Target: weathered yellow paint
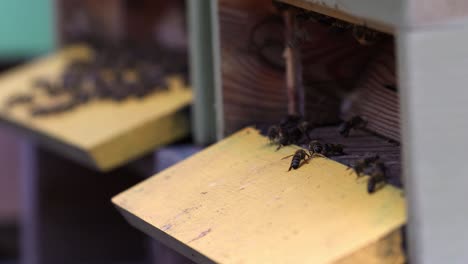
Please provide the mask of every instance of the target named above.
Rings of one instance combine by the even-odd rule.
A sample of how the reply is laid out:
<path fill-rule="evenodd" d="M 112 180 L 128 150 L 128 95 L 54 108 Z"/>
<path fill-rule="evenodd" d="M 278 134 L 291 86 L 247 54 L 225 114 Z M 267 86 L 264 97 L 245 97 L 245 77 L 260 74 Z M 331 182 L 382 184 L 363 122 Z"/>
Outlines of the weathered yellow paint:
<path fill-rule="evenodd" d="M 42 117 L 31 117 L 27 111 L 26 107 L 19 106 L 9 112 L 1 108 L 0 119 L 27 131 L 45 144 L 60 151 L 71 158 L 84 162 L 103 170 L 111 169 L 144 154 L 158 146 L 178 139 L 188 134 L 190 125 L 187 117 L 178 111 L 192 102 L 192 90 L 185 86 L 180 77 L 172 76 L 169 80 L 169 91 L 163 91 L 154 93 L 141 100 L 135 99 L 129 99 L 122 102 L 104 101 L 94 101 L 65 113 Z M 73 46 L 54 54 L 13 70 L 0 77 L 0 107 L 10 95 L 23 91 L 31 91 L 31 83 L 35 78 L 45 76 L 53 78 L 59 74 L 68 61 L 72 58 L 86 58 L 90 56 L 90 50 L 84 46 Z"/>
<path fill-rule="evenodd" d="M 287 171 L 291 160 L 283 157 L 294 153 L 295 147 L 284 147 L 278 151 L 254 128 L 247 128 L 112 198 L 113 202 L 133 225 L 196 261 L 204 262 L 211 261 L 225 263 L 328 263 L 336 261 L 347 264 L 343 258 L 389 235 L 405 223 L 405 201 L 401 190 L 391 186 L 387 186 L 370 196 L 366 190 L 367 176 L 358 180 L 341 164 L 325 158 L 314 158 L 297 170 Z"/>

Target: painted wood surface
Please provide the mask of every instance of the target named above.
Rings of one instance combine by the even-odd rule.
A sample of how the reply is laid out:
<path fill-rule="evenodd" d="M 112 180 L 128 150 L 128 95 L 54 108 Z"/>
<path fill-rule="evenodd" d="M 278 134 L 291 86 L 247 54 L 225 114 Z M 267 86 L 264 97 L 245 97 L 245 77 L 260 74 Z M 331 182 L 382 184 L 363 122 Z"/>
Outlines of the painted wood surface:
<path fill-rule="evenodd" d="M 216 144 L 120 194 L 113 198 L 113 202 L 133 225 L 197 262 L 244 263 L 330 263 L 344 258 L 384 238 L 403 225 L 406 218 L 403 191 L 388 185 L 373 195 L 366 193 L 366 177 L 358 180 L 346 170 L 347 167 L 328 159 L 316 158 L 301 166 L 298 170 L 287 171 L 291 160 L 282 158 L 293 153 L 296 148 L 291 146 L 275 151 L 275 146 L 269 144 L 267 139 L 251 128 L 246 128 Z M 400 251 L 387 250 L 389 259 L 402 259 Z M 396 239 L 385 248 L 394 249 L 400 238 Z M 379 263 L 392 263 L 383 257 Z M 376 255 L 374 250 L 367 250 L 368 254 Z"/>
<path fill-rule="evenodd" d="M 44 117 L 31 117 L 24 107 L 19 106 L 11 111 L 0 110 L 0 120 L 19 129 L 38 140 L 42 144 L 84 164 L 103 170 L 108 170 L 141 156 L 157 147 L 185 136 L 189 133 L 189 122 L 187 116 L 179 111 L 190 104 L 192 100 L 192 93 L 179 76 L 171 76 L 169 80 L 169 90 L 152 94 L 141 100 L 133 99 L 128 99 L 122 102 L 115 102 L 106 100 L 94 101 L 76 108 L 68 112 Z M 69 60 L 76 57 L 85 58 L 90 55 L 90 50 L 83 46 L 73 46 L 47 57 L 17 68 L 0 77 L 0 106 L 13 94 L 24 91 L 28 91 L 34 78 L 43 76 L 52 77 L 57 76 Z"/>
<path fill-rule="evenodd" d="M 468 243 L 468 230 L 466 226 L 468 219 L 468 207 L 466 201 L 466 186 L 468 186 L 468 164 L 466 160 L 468 125 L 468 106 L 466 102 L 468 77 L 467 71 L 468 67 L 468 23 L 462 26 L 450 27 L 433 27 L 419 30 L 403 29 L 399 32 L 398 45 L 398 74 L 401 87 L 402 132 L 405 184 L 408 195 L 408 232 L 411 263 L 465 263 L 468 259 L 466 247 Z"/>

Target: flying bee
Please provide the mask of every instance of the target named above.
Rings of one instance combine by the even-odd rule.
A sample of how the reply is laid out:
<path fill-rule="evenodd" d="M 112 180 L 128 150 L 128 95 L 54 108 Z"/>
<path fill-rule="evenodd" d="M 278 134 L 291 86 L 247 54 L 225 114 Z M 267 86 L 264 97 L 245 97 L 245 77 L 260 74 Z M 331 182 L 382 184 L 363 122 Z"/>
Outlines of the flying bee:
<path fill-rule="evenodd" d="M 287 156 L 281 159 L 284 159 L 292 156 L 294 158 L 292 158 L 290 166 L 288 170 L 289 171 L 292 169 L 298 169 L 300 165 L 302 160 L 304 160 L 305 163 L 308 163 L 306 159 L 306 158 L 310 158 L 310 156 L 305 150 L 301 149 L 299 149 L 292 155 Z"/>
<path fill-rule="evenodd" d="M 357 177 L 360 177 L 362 173 L 374 163 L 378 161 L 380 159 L 379 155 L 373 155 L 375 156 L 370 156 L 363 159 L 359 160 L 355 163 L 353 167 L 348 167 L 347 170 L 351 170 L 351 169 L 356 173 Z"/>
<path fill-rule="evenodd" d="M 354 116 L 348 121 L 344 122 L 339 126 L 338 130 L 340 134 L 344 137 L 348 137 L 351 130 L 354 129 L 364 128 L 367 124 L 367 121 L 362 118 L 363 117 L 358 116 Z"/>
<path fill-rule="evenodd" d="M 337 144 L 328 143 L 324 144 L 324 152 L 326 156 L 338 156 L 345 155 L 344 150 L 344 145 L 340 144 Z"/>
<path fill-rule="evenodd" d="M 386 174 L 386 168 L 383 162 L 376 162 L 374 166 L 374 170 L 370 176 L 367 187 L 367 190 L 369 194 L 373 193 L 384 186 L 388 180 L 388 176 Z"/>
<path fill-rule="evenodd" d="M 311 157 L 314 156 L 318 156 L 325 157 L 323 153 L 324 153 L 324 148 L 323 144 L 316 140 L 313 140 L 312 142 L 311 140 L 308 146 L 308 149 Z"/>
<path fill-rule="evenodd" d="M 369 45 L 373 45 L 379 39 L 380 35 L 380 33 L 374 30 L 370 29 L 365 26 L 361 26 L 355 25 L 353 28 L 353 35 L 356 40 L 362 45 L 369 46 Z"/>

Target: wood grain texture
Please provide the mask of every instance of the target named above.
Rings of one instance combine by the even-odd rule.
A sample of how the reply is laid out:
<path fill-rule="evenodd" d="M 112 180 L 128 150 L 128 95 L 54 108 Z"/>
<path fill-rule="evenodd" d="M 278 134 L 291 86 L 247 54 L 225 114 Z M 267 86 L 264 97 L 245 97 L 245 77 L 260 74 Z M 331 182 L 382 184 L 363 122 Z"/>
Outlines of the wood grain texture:
<path fill-rule="evenodd" d="M 355 89 L 348 97 L 345 102 L 346 106 L 342 115 L 343 119 L 347 120 L 355 115 L 360 115 L 368 120 L 367 129 L 381 135 L 400 142 L 400 109 L 399 98 L 396 76 L 396 66 L 395 47 L 391 38 L 387 41 L 381 42 L 378 54 L 370 61 Z M 392 86 L 391 88 L 385 86 Z"/>
<path fill-rule="evenodd" d="M 133 225 L 197 262 L 240 263 L 328 263 L 336 261 L 378 241 L 405 223 L 405 203 L 401 190 L 388 185 L 373 195 L 367 194 L 365 180 L 357 181 L 343 165 L 328 159 L 317 158 L 295 170 L 287 172 L 290 160 L 281 160 L 285 156 L 291 154 L 298 147 L 286 147 L 274 152 L 275 147 L 255 129 L 247 128 L 237 133 L 120 194 L 113 198 L 113 202 Z M 376 252 L 368 251 L 372 256 Z M 402 251 L 393 251 L 396 255 Z"/>
<path fill-rule="evenodd" d="M 265 65 L 256 55 L 249 51 L 249 31 L 261 20 L 273 12 L 270 1 L 220 1 L 219 6 L 221 53 L 221 66 L 223 90 L 223 98 L 225 134 L 229 134 L 244 126 L 252 124 L 252 120 L 273 120 L 287 113 L 287 101 L 284 76 L 282 71 Z M 276 30 L 273 36 L 280 44 L 284 42 L 283 32 Z M 276 56 L 282 62 L 282 46 Z M 281 17 L 273 21 L 275 25 L 281 24 Z M 261 12 L 260 14 L 247 12 Z"/>
<path fill-rule="evenodd" d="M 145 154 L 160 145 L 165 144 L 185 136 L 189 133 L 189 122 L 187 116 L 179 111 L 191 103 L 192 93 L 190 89 L 184 85 L 181 77 L 173 76 L 168 79 L 170 87 L 169 91 L 157 92 L 150 95 L 141 100 L 129 99 L 119 103 L 106 100 L 94 101 L 65 113 L 42 117 L 31 117 L 25 107 L 18 106 L 10 111 L 3 109 L 0 113 L 1 121 L 16 128 L 38 140 L 42 144 L 84 164 L 103 170 L 109 170 Z M 72 58 L 90 56 L 90 50 L 83 46 L 73 46 L 48 57 L 36 61 L 8 72 L 0 78 L 0 106 L 13 94 L 29 90 L 33 79 L 42 76 L 53 77 L 58 75 L 66 63 Z"/>
<path fill-rule="evenodd" d="M 219 6 L 221 53 L 222 87 L 225 129 L 224 133 L 229 134 L 243 127 L 259 122 L 274 123 L 287 113 L 287 100 L 284 60 L 282 56 L 284 49 L 284 27 L 282 18 L 276 13 L 270 1 L 243 1 L 221 0 Z M 311 21 L 301 24 L 301 30 L 310 37 L 300 45 L 305 91 L 305 115 L 307 119 L 316 123 L 330 123 L 339 121 L 339 106 L 345 91 L 349 91 L 355 86 L 361 72 L 373 54 L 375 47 L 359 45 L 350 32 L 339 34 L 332 33 L 328 27 Z M 252 42 L 267 45 L 261 56 L 258 50 L 252 48 Z"/>

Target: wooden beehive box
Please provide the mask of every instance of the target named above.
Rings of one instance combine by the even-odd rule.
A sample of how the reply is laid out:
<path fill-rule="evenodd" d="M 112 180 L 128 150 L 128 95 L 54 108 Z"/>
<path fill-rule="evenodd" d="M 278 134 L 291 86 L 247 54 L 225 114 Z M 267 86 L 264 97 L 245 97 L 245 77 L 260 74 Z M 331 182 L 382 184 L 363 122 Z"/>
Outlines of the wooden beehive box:
<path fill-rule="evenodd" d="M 341 11 L 327 3 L 316 4 L 308 1 L 283 1 L 285 5 L 268 1 L 242 1 L 220 0 L 214 10 L 219 19 L 220 79 L 217 107 L 219 133 L 225 136 L 233 135 L 206 150 L 115 197 L 113 201 L 131 224 L 197 262 L 246 263 L 266 262 L 271 263 L 403 263 L 406 258 L 402 245 L 403 237 L 400 229 L 406 222 L 405 203 L 401 186 L 399 93 L 396 76 L 394 29 L 389 21 L 363 18 L 348 10 Z M 253 125 L 262 130 L 289 114 L 301 114 L 316 127 L 310 135 L 326 142 L 345 143 L 347 155 L 329 160 L 314 159 L 296 171 L 287 173 L 288 162 L 280 158 L 293 153 L 297 147 L 283 148 L 278 152 L 258 130 L 244 127 Z M 388 166 L 394 186 L 387 186 L 375 195 L 369 195 L 365 190 L 367 178 L 356 181 L 342 164 L 349 165 L 370 153 L 378 153 Z M 355 115 L 363 116 L 368 122 L 364 131 L 353 132 L 347 140 L 338 134 L 337 125 Z M 378 31 L 378 38 L 364 44 L 352 27 L 344 29 L 340 26 L 345 22 Z M 305 10 L 327 15 L 328 22 L 297 19 Z M 298 56 L 291 67 L 286 46 L 293 47 Z M 290 93 L 291 76 L 300 95 L 293 99 Z M 361 230 L 355 223 L 362 223 Z M 366 205 L 355 207 L 350 204 Z"/>
<path fill-rule="evenodd" d="M 128 99 L 122 102 L 112 102 L 108 100 L 100 100 L 91 102 L 67 112 L 43 117 L 32 117 L 25 107 L 18 106 L 10 111 L 4 107 L 0 113 L 0 119 L 5 123 L 28 134 L 38 141 L 41 145 L 59 152 L 69 158 L 98 170 L 107 171 L 142 156 L 158 146 L 172 142 L 188 135 L 190 128 L 188 117 L 182 110 L 192 103 L 192 92 L 180 76 L 168 76 L 169 86 L 168 91 L 156 92 L 141 100 L 133 99 Z M 90 54 L 90 49 L 85 46 L 71 46 L 56 53 L 15 69 L 7 73 L 0 78 L 0 104 L 3 105 L 12 95 L 29 90 L 34 79 L 42 76 L 53 77 L 58 75 L 69 61 L 74 58 L 87 58 Z"/>

